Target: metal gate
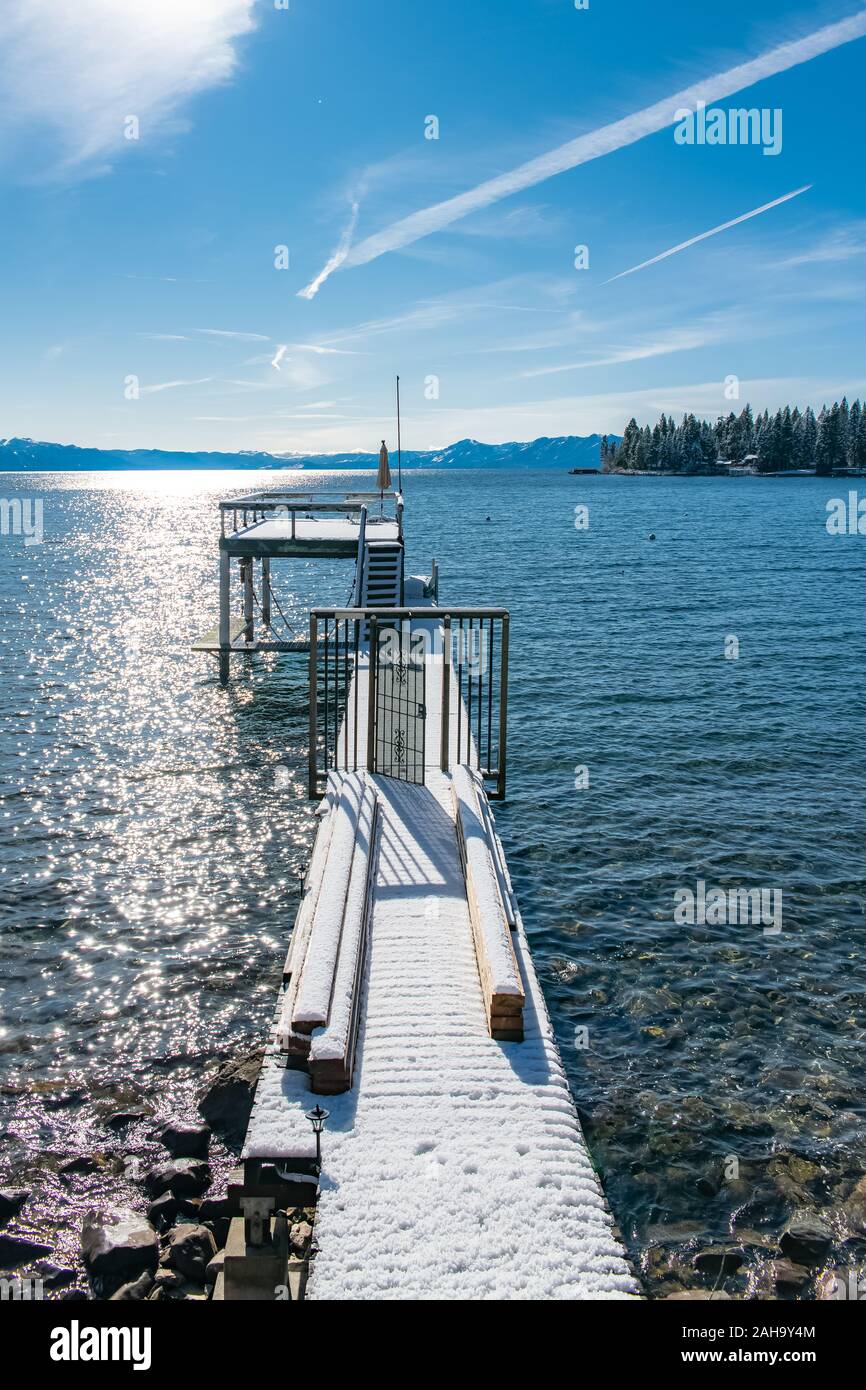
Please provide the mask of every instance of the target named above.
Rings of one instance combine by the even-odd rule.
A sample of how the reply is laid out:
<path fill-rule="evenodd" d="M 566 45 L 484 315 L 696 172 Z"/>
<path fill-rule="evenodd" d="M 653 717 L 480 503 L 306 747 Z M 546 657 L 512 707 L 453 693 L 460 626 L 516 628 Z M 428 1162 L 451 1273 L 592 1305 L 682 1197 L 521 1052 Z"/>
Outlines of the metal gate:
<path fill-rule="evenodd" d="M 423 784 L 425 779 L 426 671 L 425 655 L 426 633 L 414 630 L 409 619 L 379 623 L 373 618 L 370 625 L 370 647 L 374 696 L 373 704 L 373 728 L 368 730 L 370 758 L 368 763 L 375 772 L 412 783 Z"/>
<path fill-rule="evenodd" d="M 312 799 L 326 794 L 330 773 L 367 769 L 409 782 L 424 784 L 426 760 L 446 773 L 463 762 L 480 771 L 492 800 L 505 795 L 509 632 L 509 612 L 496 608 L 436 608 L 424 607 L 316 609 L 310 613 L 308 791 Z M 424 752 L 428 679 L 433 719 L 436 726 L 435 746 Z"/>

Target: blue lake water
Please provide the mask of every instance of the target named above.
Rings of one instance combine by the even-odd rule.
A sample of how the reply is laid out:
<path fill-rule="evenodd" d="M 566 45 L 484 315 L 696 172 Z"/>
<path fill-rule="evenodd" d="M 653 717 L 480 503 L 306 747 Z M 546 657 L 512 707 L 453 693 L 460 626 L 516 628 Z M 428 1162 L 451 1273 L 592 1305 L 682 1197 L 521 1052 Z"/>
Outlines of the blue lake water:
<path fill-rule="evenodd" d="M 744 1260 L 732 1291 L 765 1292 L 768 1253 L 787 1215 L 802 1206 L 820 1211 L 837 1234 L 836 1261 L 862 1256 L 845 1217 L 845 1197 L 864 1170 L 866 994 L 864 751 L 866 537 L 828 535 L 825 504 L 849 485 L 824 479 L 638 479 L 473 471 L 405 475 L 409 570 L 440 562 L 440 602 L 507 605 L 512 614 L 508 799 L 496 815 L 573 1091 L 617 1221 L 652 1294 L 676 1288 L 701 1243 L 740 1241 Z M 307 680 L 304 658 L 266 657 L 237 667 L 225 693 L 210 658 L 190 653 L 189 642 L 216 621 L 217 498 L 290 479 L 310 487 L 310 474 L 0 475 L 0 495 L 43 498 L 44 544 L 0 536 L 0 1180 L 34 1187 L 29 1229 L 50 1231 L 61 1255 L 73 1256 L 82 1202 L 129 1188 L 122 1149 L 105 1138 L 106 1113 L 134 1106 L 167 1114 L 188 1106 L 206 1068 L 262 1036 L 272 1011 L 313 827 L 305 785 Z M 759 924 L 677 924 L 674 894 L 700 880 L 729 888 L 764 887 L 782 892 L 782 930 L 768 935 Z M 317 561 L 274 565 L 275 586 L 286 613 L 303 623 L 310 603 L 346 600 L 352 565 Z M 75 1186 L 57 1172 L 69 1155 L 98 1152 L 99 1170 Z M 327 473 L 315 485 L 342 489 L 370 479 Z M 589 527 L 575 527 L 575 505 L 589 506 Z"/>

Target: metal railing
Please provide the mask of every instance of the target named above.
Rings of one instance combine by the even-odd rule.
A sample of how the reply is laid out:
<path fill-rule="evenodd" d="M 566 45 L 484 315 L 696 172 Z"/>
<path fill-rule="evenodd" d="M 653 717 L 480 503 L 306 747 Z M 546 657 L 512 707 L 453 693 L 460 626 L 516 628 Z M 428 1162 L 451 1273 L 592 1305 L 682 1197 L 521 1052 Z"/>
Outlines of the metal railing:
<path fill-rule="evenodd" d="M 288 518 L 291 523 L 291 537 L 295 538 L 296 517 L 311 517 L 317 514 L 341 514 L 350 516 L 367 512 L 374 501 L 380 503 L 384 512 L 384 504 L 388 504 L 389 514 L 380 517 L 370 516 L 370 522 L 396 522 L 401 540 L 403 535 L 403 516 L 404 504 L 402 494 L 398 492 L 351 493 L 343 495 L 335 493 L 300 493 L 289 490 L 275 491 L 219 501 L 221 536 L 234 536 L 261 522 L 274 516 Z"/>
<path fill-rule="evenodd" d="M 416 781 L 419 740 L 422 767 L 438 766 L 444 773 L 463 762 L 480 771 L 492 799 L 504 798 L 506 778 L 509 611 L 499 608 L 437 608 L 427 607 L 315 609 L 310 613 L 309 686 L 309 796 L 321 796 L 330 771 L 352 771 L 363 768 Z M 416 707 L 392 695 L 396 681 L 415 689 L 415 670 L 423 662 L 424 693 Z M 410 750 L 404 771 L 393 747 Z"/>

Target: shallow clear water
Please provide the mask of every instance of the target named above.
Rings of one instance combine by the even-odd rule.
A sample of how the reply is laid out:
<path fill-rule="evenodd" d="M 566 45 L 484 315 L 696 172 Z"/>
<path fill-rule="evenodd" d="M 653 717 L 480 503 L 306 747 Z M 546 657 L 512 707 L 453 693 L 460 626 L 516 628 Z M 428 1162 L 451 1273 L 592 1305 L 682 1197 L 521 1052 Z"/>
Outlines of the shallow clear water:
<path fill-rule="evenodd" d="M 405 476 L 410 570 L 440 561 L 442 603 L 501 603 L 512 611 L 509 792 L 497 818 L 575 1096 L 620 1227 L 653 1292 L 665 1291 L 666 1268 L 699 1241 L 739 1237 L 748 1247 L 740 1287 L 760 1292 L 761 1248 L 796 1205 L 818 1206 L 844 1236 L 843 1197 L 864 1170 L 865 875 L 863 794 L 866 540 L 826 534 L 826 501 L 848 490 L 839 481 L 585 478 L 550 473 L 430 472 Z M 104 1115 L 122 1107 L 182 1113 L 212 1063 L 260 1037 L 270 1017 L 313 827 L 305 790 L 307 670 L 303 658 L 269 657 L 236 665 L 228 692 L 221 691 L 212 659 L 189 652 L 189 642 L 216 621 L 217 498 L 279 481 L 284 474 L 2 475 L 0 495 L 44 498 L 44 545 L 0 536 L 0 1085 L 0 1181 L 25 1181 L 36 1194 L 23 1229 L 51 1231 L 61 1257 L 73 1255 L 82 1203 L 125 1189 L 124 1158 L 147 1156 L 149 1137 L 105 1138 Z M 781 889 L 784 926 L 775 936 L 752 924 L 677 926 L 673 894 L 702 878 L 710 885 Z M 345 600 L 352 565 L 317 561 L 274 566 L 281 606 L 303 622 L 310 603 Z M 72 1180 L 56 1171 L 76 1152 L 99 1155 L 98 1172 Z M 574 528 L 574 504 L 589 504 L 589 529 Z M 316 485 L 343 488 L 361 479 L 327 474 Z M 727 637 L 739 639 L 739 659 L 724 659 Z M 587 767 L 589 787 L 575 789 L 575 767 Z"/>

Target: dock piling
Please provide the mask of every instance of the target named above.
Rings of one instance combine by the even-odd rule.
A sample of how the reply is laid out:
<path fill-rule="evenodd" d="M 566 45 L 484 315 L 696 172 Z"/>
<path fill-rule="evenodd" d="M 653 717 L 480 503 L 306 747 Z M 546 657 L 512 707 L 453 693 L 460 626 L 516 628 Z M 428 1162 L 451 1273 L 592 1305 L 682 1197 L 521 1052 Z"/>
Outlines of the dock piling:
<path fill-rule="evenodd" d="M 230 627 L 230 556 L 227 550 L 221 549 L 219 567 L 219 682 L 224 686 L 228 684 L 229 674 Z"/>
<path fill-rule="evenodd" d="M 270 572 L 270 558 L 264 555 L 261 560 L 262 572 L 262 601 L 261 605 L 262 615 L 262 621 L 265 628 L 270 629 L 271 623 L 271 595 Z"/>
<path fill-rule="evenodd" d="M 250 557 L 242 562 L 242 566 L 244 601 L 244 641 L 251 644 L 254 639 L 254 617 L 253 606 L 254 598 L 253 575 L 254 560 Z"/>

